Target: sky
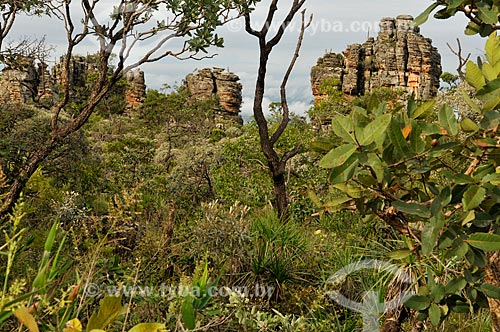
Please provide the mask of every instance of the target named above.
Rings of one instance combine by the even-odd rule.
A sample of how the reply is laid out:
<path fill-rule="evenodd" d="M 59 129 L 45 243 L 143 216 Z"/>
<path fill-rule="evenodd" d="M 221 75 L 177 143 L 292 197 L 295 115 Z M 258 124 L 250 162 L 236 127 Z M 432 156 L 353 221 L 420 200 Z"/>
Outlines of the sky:
<path fill-rule="evenodd" d="M 409 14 L 415 17 L 423 11 L 433 1 L 427 0 L 351 0 L 347 1 L 331 0 L 307 0 L 304 6 L 308 13 L 314 16 L 312 24 L 306 33 L 299 59 L 289 81 L 287 93 L 291 109 L 294 113 L 303 115 L 309 109 L 313 98 L 310 86 L 309 73 L 319 57 L 329 51 L 342 52 L 351 43 L 362 43 L 370 36 L 376 36 L 380 19 L 384 17 L 395 17 L 401 14 Z M 240 19 L 231 22 L 217 31 L 225 41 L 225 48 L 211 50 L 216 56 L 212 58 L 199 61 L 167 58 L 155 63 L 142 66 L 141 70 L 145 71 L 147 88 L 160 89 L 165 84 L 172 86 L 180 84 L 186 75 L 198 69 L 209 67 L 218 67 L 225 68 L 235 73 L 240 77 L 243 88 L 243 97 L 242 116 L 247 119 L 251 114 L 253 93 L 258 65 L 258 40 L 244 31 L 244 21 Z M 464 54 L 471 53 L 471 60 L 483 54 L 484 39 L 476 36 L 465 36 L 463 32 L 467 21 L 459 13 L 456 17 L 446 20 L 431 19 L 421 27 L 421 34 L 433 40 L 433 45 L 437 47 L 442 57 L 443 70 L 456 73 L 457 59 L 448 48 L 446 42 L 456 47 L 456 38 L 461 38 Z M 279 101 L 279 86 L 294 51 L 299 31 L 300 19 L 298 15 L 286 33 L 282 41 L 271 54 L 267 78 L 266 105 L 273 101 Z M 53 54 L 54 59 L 64 53 L 64 32 L 62 23 L 54 19 L 31 17 L 23 17 L 17 21 L 11 36 L 17 38 L 26 36 L 32 38 L 45 36 L 48 43 L 56 48 Z M 256 26 L 263 21 L 270 0 L 262 0 L 253 14 L 252 18 Z M 104 6 L 100 9 L 98 18 L 104 19 L 112 12 L 114 0 L 102 0 Z M 277 20 L 284 16 L 292 0 L 279 0 Z M 80 53 L 93 53 L 98 49 L 95 40 L 85 44 Z M 132 56 L 140 56 L 145 49 L 140 48 Z"/>

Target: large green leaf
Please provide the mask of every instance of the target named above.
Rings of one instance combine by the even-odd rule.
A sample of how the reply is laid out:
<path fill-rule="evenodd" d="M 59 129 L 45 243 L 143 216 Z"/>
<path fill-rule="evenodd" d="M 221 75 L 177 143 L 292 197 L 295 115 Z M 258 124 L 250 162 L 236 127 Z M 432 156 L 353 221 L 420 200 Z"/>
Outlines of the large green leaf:
<path fill-rule="evenodd" d="M 478 90 L 482 88 L 486 85 L 486 81 L 480 68 L 472 61 L 468 61 L 466 65 L 466 81 Z"/>
<path fill-rule="evenodd" d="M 488 61 L 491 66 L 496 67 L 497 64 L 500 63 L 500 39 L 496 36 L 496 32 L 491 34 L 490 35 L 485 45 L 486 57 Z"/>
<path fill-rule="evenodd" d="M 495 251 L 500 250 L 500 235 L 487 233 L 475 233 L 469 236 L 469 239 L 465 241 L 471 246 L 484 251 Z"/>
<path fill-rule="evenodd" d="M 487 37 L 492 33 L 494 32 L 493 26 L 489 24 L 484 24 L 484 23 L 480 25 L 479 33 L 481 37 Z"/>
<path fill-rule="evenodd" d="M 485 85 L 477 92 L 477 96 L 483 96 L 498 90 L 500 89 L 500 78 L 497 78 L 489 82 Z"/>
<path fill-rule="evenodd" d="M 346 182 L 354 176 L 356 168 L 359 165 L 358 152 L 354 153 L 343 165 L 333 168 L 330 173 L 329 182 L 333 185 Z"/>
<path fill-rule="evenodd" d="M 491 298 L 500 299 L 500 287 L 485 283 L 482 284 L 477 288 L 482 292 L 488 297 Z"/>
<path fill-rule="evenodd" d="M 469 36 L 478 34 L 480 31 L 480 26 L 477 24 L 473 22 L 469 22 L 466 27 L 464 33 L 465 35 L 469 35 Z"/>
<path fill-rule="evenodd" d="M 90 331 L 94 329 L 104 329 L 110 324 L 114 321 L 120 316 L 126 314 L 126 308 L 122 306 L 121 300 L 122 300 L 121 296 L 119 297 L 111 296 L 107 296 L 102 300 L 100 301 L 100 305 L 97 313 L 92 314 L 88 322 L 87 329 Z"/>
<path fill-rule="evenodd" d="M 339 198 L 334 198 L 330 200 L 323 205 L 323 208 L 327 209 L 329 212 L 336 211 L 337 211 L 342 208 L 342 205 L 347 202 L 352 201 L 352 198 L 350 197 L 337 197 Z"/>
<path fill-rule="evenodd" d="M 478 129 L 479 131 L 479 126 L 469 118 L 464 118 L 460 123 L 460 125 L 461 129 L 465 132 L 476 132 Z"/>
<path fill-rule="evenodd" d="M 427 309 L 430 305 L 430 301 L 428 297 L 421 295 L 414 295 L 404 302 L 404 305 L 409 308 L 416 310 L 423 310 Z"/>
<path fill-rule="evenodd" d="M 468 211 L 477 208 L 482 202 L 485 198 L 486 193 L 486 189 L 477 185 L 472 185 L 467 188 L 462 198 L 462 202 L 464 210 Z"/>
<path fill-rule="evenodd" d="M 479 114 L 483 113 L 482 112 L 480 106 L 475 103 L 469 96 L 466 91 L 462 91 L 462 94 L 464 98 L 464 100 L 472 110 Z"/>
<path fill-rule="evenodd" d="M 450 135 L 456 136 L 458 133 L 458 123 L 457 118 L 452 108 L 446 105 L 444 105 L 441 109 L 438 114 L 438 119 L 439 123 L 443 128 L 447 130 Z"/>
<path fill-rule="evenodd" d="M 389 258 L 397 260 L 401 260 L 406 258 L 410 256 L 412 253 L 413 252 L 409 249 L 399 249 L 401 250 L 396 250 L 389 253 L 388 256 Z"/>
<path fill-rule="evenodd" d="M 160 330 L 165 330 L 166 328 L 165 324 L 157 323 L 142 323 L 135 326 L 127 332 L 160 332 Z"/>
<path fill-rule="evenodd" d="M 412 128 L 409 138 L 411 151 L 416 154 L 418 154 L 424 152 L 426 146 L 426 142 L 422 138 L 422 126 L 420 122 L 418 121 L 412 121 L 411 124 L 411 130 Z"/>
<path fill-rule="evenodd" d="M 434 249 L 439 233 L 439 229 L 435 227 L 429 223 L 427 223 L 424 227 L 422 231 L 422 252 L 424 256 L 429 256 L 433 249 Z"/>
<path fill-rule="evenodd" d="M 436 104 L 437 101 L 433 99 L 425 102 L 416 109 L 411 115 L 411 119 L 416 119 L 428 113 L 433 109 Z"/>
<path fill-rule="evenodd" d="M 457 278 L 450 280 L 446 286 L 445 287 L 445 293 L 448 294 L 456 294 L 460 293 L 463 288 L 467 285 L 467 282 L 464 277 L 457 277 Z"/>
<path fill-rule="evenodd" d="M 500 173 L 491 173 L 493 174 L 489 174 L 482 178 L 481 181 L 483 183 L 490 183 L 496 186 L 500 185 Z"/>
<path fill-rule="evenodd" d="M 443 170 L 443 174 L 451 183 L 456 184 L 469 184 L 476 183 L 476 181 L 472 176 L 461 173 L 454 173 L 448 170 Z"/>
<path fill-rule="evenodd" d="M 483 119 L 481 120 L 480 125 L 484 130 L 490 130 L 494 128 L 500 124 L 500 112 L 496 110 L 490 110 L 485 113 Z"/>
<path fill-rule="evenodd" d="M 441 284 L 436 284 L 432 290 L 430 296 L 430 297 L 434 302 L 439 303 L 444 297 L 445 293 L 445 289 L 443 285 Z M 433 278 L 432 281 L 434 281 Z"/>
<path fill-rule="evenodd" d="M 182 320 L 185 326 L 190 330 L 192 330 L 196 328 L 196 324 L 195 311 L 193 305 L 193 301 L 190 295 L 184 298 L 184 303 L 182 307 Z"/>
<path fill-rule="evenodd" d="M 353 155 L 357 148 L 357 146 L 353 144 L 347 144 L 336 148 L 332 150 L 326 155 L 322 158 L 319 164 L 320 167 L 329 169 L 343 165 L 349 158 Z"/>
<path fill-rule="evenodd" d="M 385 164 L 376 154 L 372 153 L 368 155 L 368 159 L 366 163 L 372 170 L 375 174 L 376 178 L 379 183 L 383 182 L 385 171 Z"/>
<path fill-rule="evenodd" d="M 414 19 L 414 24 L 417 26 L 419 26 L 425 23 L 428 19 L 428 18 L 432 11 L 438 7 L 438 3 L 433 3 L 423 12 Z"/>
<path fill-rule="evenodd" d="M 392 120 L 388 131 L 388 135 L 390 140 L 393 145 L 396 152 L 402 157 L 409 157 L 411 154 L 410 149 L 409 151 L 408 145 L 403 135 L 400 127 L 398 123 L 394 120 Z"/>
<path fill-rule="evenodd" d="M 485 102 L 482 108 L 484 112 L 497 109 L 499 104 L 500 104 L 500 90 L 495 90 L 485 95 L 479 96 L 477 97 L 479 98 Z"/>
<path fill-rule="evenodd" d="M 441 207 L 445 207 L 446 206 L 451 202 L 452 196 L 451 190 L 450 186 L 447 186 L 443 188 L 439 194 L 438 197 Z"/>
<path fill-rule="evenodd" d="M 365 127 L 360 130 L 358 135 L 358 131 L 356 130 L 358 141 L 360 145 L 368 145 L 374 142 L 378 141 L 382 138 L 385 137 L 387 129 L 390 123 L 392 118 L 391 114 L 385 114 L 377 117 Z"/>
<path fill-rule="evenodd" d="M 496 70 L 496 68 L 489 63 L 488 64 L 487 62 L 482 65 L 482 70 L 483 74 L 488 81 L 492 81 L 496 79 L 498 77 L 498 73 Z"/>
<path fill-rule="evenodd" d="M 461 243 L 457 245 L 456 242 L 455 243 L 451 249 L 452 250 L 447 251 L 446 256 L 448 258 L 460 259 L 465 256 L 468 252 L 470 248 L 466 242 L 461 242 Z"/>
<path fill-rule="evenodd" d="M 334 134 L 343 139 L 348 143 L 355 143 L 354 134 L 353 135 L 354 130 L 354 126 L 352 120 L 346 116 L 339 115 L 332 119 L 332 130 Z"/>
<path fill-rule="evenodd" d="M 354 198 L 361 198 L 364 191 L 364 188 L 356 185 L 354 185 L 347 183 L 340 183 L 332 186 L 340 190 L 348 195 L 349 197 Z"/>
<path fill-rule="evenodd" d="M 431 216 L 430 210 L 426 207 L 420 204 L 416 203 L 408 203 L 401 201 L 395 201 L 391 203 L 397 210 L 401 212 L 419 216 L 423 218 L 430 218 Z"/>
<path fill-rule="evenodd" d="M 321 137 L 313 141 L 310 145 L 310 149 L 317 152 L 326 153 L 328 152 L 335 147 L 335 143 L 329 138 L 325 138 Z"/>
<path fill-rule="evenodd" d="M 433 303 L 430 307 L 429 310 L 429 318 L 432 324 L 432 325 L 437 326 L 440 324 L 441 316 L 441 310 L 439 306 L 437 304 Z"/>
<path fill-rule="evenodd" d="M 478 9 L 478 16 L 480 20 L 487 24 L 489 24 L 493 25 L 498 23 L 498 11 L 493 7 L 489 5 L 484 1 L 480 1 L 475 3 Z"/>

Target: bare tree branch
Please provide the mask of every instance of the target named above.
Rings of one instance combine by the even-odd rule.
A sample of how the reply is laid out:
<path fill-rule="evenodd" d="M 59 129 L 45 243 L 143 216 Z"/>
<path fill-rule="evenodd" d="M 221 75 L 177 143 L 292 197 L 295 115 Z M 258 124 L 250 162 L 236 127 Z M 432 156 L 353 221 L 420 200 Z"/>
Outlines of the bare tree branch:
<path fill-rule="evenodd" d="M 456 56 L 457 56 L 459 63 L 457 69 L 457 71 L 461 80 L 464 81 L 465 79 L 464 68 L 470 58 L 471 54 L 472 53 L 466 54 L 468 55 L 464 58 L 462 54 L 462 48 L 461 43 L 459 38 L 456 39 L 458 47 L 458 50 L 454 50 L 448 42 L 447 45 L 451 52 Z"/>
<path fill-rule="evenodd" d="M 287 100 L 286 91 L 286 87 L 290 76 L 300 55 L 300 50 L 302 46 L 305 31 L 308 29 L 312 22 L 313 16 L 312 14 L 307 23 L 305 20 L 305 10 L 301 11 L 302 20 L 301 29 L 294 54 L 290 64 L 283 78 L 280 88 L 281 101 L 281 105 L 283 109 L 283 113 L 282 120 L 279 126 L 271 138 L 271 144 L 275 144 L 281 136 L 286 128 L 288 124 L 289 120 L 289 108 Z"/>

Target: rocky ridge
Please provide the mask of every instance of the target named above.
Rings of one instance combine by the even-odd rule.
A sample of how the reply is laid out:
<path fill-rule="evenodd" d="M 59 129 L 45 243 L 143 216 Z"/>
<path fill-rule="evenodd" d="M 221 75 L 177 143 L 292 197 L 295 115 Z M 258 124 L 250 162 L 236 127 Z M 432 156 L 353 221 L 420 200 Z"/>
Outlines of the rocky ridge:
<path fill-rule="evenodd" d="M 86 98 L 88 91 L 88 80 L 91 75 L 97 73 L 99 69 L 96 60 L 90 56 L 75 56 L 71 59 L 68 76 L 63 75 L 63 58 L 53 66 L 50 72 L 46 63 L 35 63 L 34 59 L 25 57 L 16 60 L 16 66 L 10 65 L 5 66 L 0 74 L 0 103 L 27 103 L 36 102 L 42 105 L 49 107 L 54 104 L 59 92 L 59 87 L 68 79 L 72 87 L 71 98 L 76 99 Z M 144 73 L 138 69 L 126 73 L 125 78 L 127 82 L 124 95 L 125 101 L 125 111 L 128 112 L 135 110 L 142 104 L 146 95 L 146 87 Z"/>
<path fill-rule="evenodd" d="M 380 23 L 380 30 L 376 39 L 372 37 L 362 44 L 350 44 L 342 54 L 328 53 L 319 59 L 316 66 L 311 69 L 311 82 L 313 94 L 317 99 L 323 97 L 319 87 L 326 78 L 334 78 L 338 83 L 338 89 L 351 96 L 363 95 L 381 87 L 400 89 L 415 93 L 416 99 L 428 99 L 436 96 L 439 89 L 440 76 L 442 72 L 441 63 L 441 57 L 437 49 L 432 46 L 432 40 L 421 35 L 418 27 L 413 26 L 413 17 L 408 15 L 401 15 L 396 18 L 383 18 Z"/>

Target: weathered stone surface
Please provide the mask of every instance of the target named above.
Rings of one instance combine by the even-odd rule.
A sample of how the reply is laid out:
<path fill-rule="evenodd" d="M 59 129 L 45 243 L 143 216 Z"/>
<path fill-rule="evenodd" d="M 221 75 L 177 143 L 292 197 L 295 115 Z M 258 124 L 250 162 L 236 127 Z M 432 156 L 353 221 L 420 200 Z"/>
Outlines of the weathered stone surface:
<path fill-rule="evenodd" d="M 19 57 L 14 65 L 7 64 L 0 76 L 0 103 L 27 103 L 44 98 L 52 100 L 53 98 L 51 79 L 47 70 L 47 66 L 43 63 L 35 64 L 34 59 L 26 57 Z"/>
<path fill-rule="evenodd" d="M 186 76 L 186 83 L 193 100 L 207 100 L 211 98 L 216 94 L 217 90 L 216 91 L 215 77 L 211 69 L 207 68 L 200 70 L 193 74 Z"/>
<path fill-rule="evenodd" d="M 66 76 L 63 72 L 63 65 L 64 57 L 61 57 L 59 62 L 54 65 L 49 73 L 47 64 L 41 63 L 35 65 L 33 58 L 24 58 L 16 59 L 15 65 L 7 65 L 2 71 L 0 75 L 0 103 L 25 103 L 35 101 L 42 105 L 49 107 L 54 104 L 57 94 L 61 92 L 60 87 L 69 80 L 71 88 L 70 93 L 70 98 L 77 101 L 86 99 L 90 91 L 89 80 L 90 76 L 97 73 L 99 69 L 97 59 L 92 56 L 73 56 L 70 62 L 69 71 Z M 127 82 L 127 86 L 124 92 L 125 106 L 125 111 L 135 110 L 139 108 L 144 101 L 146 94 L 146 88 L 144 74 L 145 73 L 137 69 L 126 74 L 125 78 Z"/>
<path fill-rule="evenodd" d="M 214 98 L 218 101 L 218 107 L 216 110 L 216 118 L 225 118 L 233 120 L 239 123 L 242 122 L 239 114 L 241 110 L 242 98 L 242 86 L 239 82 L 239 77 L 233 73 L 225 71 L 221 68 L 205 68 L 187 76 L 184 82 L 190 93 L 192 101 L 199 101 L 208 100 Z"/>
<path fill-rule="evenodd" d="M 334 77 L 340 80 L 342 91 L 349 95 L 362 95 L 380 87 L 386 87 L 405 90 L 409 92 L 414 92 L 417 99 L 428 99 L 436 96 L 439 88 L 439 81 L 442 70 L 441 65 L 441 57 L 436 48 L 432 46 L 432 41 L 420 35 L 419 28 L 413 25 L 413 18 L 408 15 L 401 15 L 396 18 L 383 18 L 380 23 L 380 30 L 376 39 L 370 38 L 363 44 L 352 44 L 340 55 L 330 53 L 319 59 L 317 65 L 311 69 L 311 81 L 313 94 L 317 98 L 325 97 L 318 92 L 318 87 L 325 78 Z"/>
<path fill-rule="evenodd" d="M 314 96 L 320 97 L 325 94 L 320 90 L 321 82 L 328 78 L 334 77 L 341 83 L 343 79 L 344 69 L 344 58 L 340 55 L 333 53 L 327 53 L 322 57 L 318 60 L 317 65 L 312 68 L 311 73 L 311 84 Z"/>
<path fill-rule="evenodd" d="M 213 71 L 215 79 L 216 94 L 218 98 L 220 106 L 227 112 L 233 115 L 237 115 L 240 111 L 241 106 L 242 102 L 242 85 L 238 82 L 239 78 L 236 74 L 228 72 L 224 72 L 223 69 L 216 69 Z"/>
<path fill-rule="evenodd" d="M 37 72 L 38 83 L 37 86 L 37 92 L 39 100 L 43 105 L 50 106 L 55 102 L 56 97 L 54 92 L 55 90 L 54 82 L 54 78 L 50 74 L 48 67 L 45 63 L 41 63 L 38 65 Z"/>
<path fill-rule="evenodd" d="M 70 61 L 69 72 L 66 78 L 63 74 L 63 65 L 64 57 L 61 57 L 59 62 L 55 64 L 52 68 L 52 75 L 57 85 L 63 85 L 68 79 L 73 89 L 78 88 L 85 87 L 86 85 L 89 74 L 98 72 L 99 68 L 98 69 L 97 59 L 92 59 L 91 57 L 77 56 L 73 56 Z"/>
<path fill-rule="evenodd" d="M 144 72 L 139 69 L 135 69 L 137 70 L 130 71 L 126 74 L 127 86 L 125 92 L 125 100 L 126 104 L 125 108 L 126 112 L 136 110 L 143 104 L 146 97 L 146 90 L 145 77 Z"/>

